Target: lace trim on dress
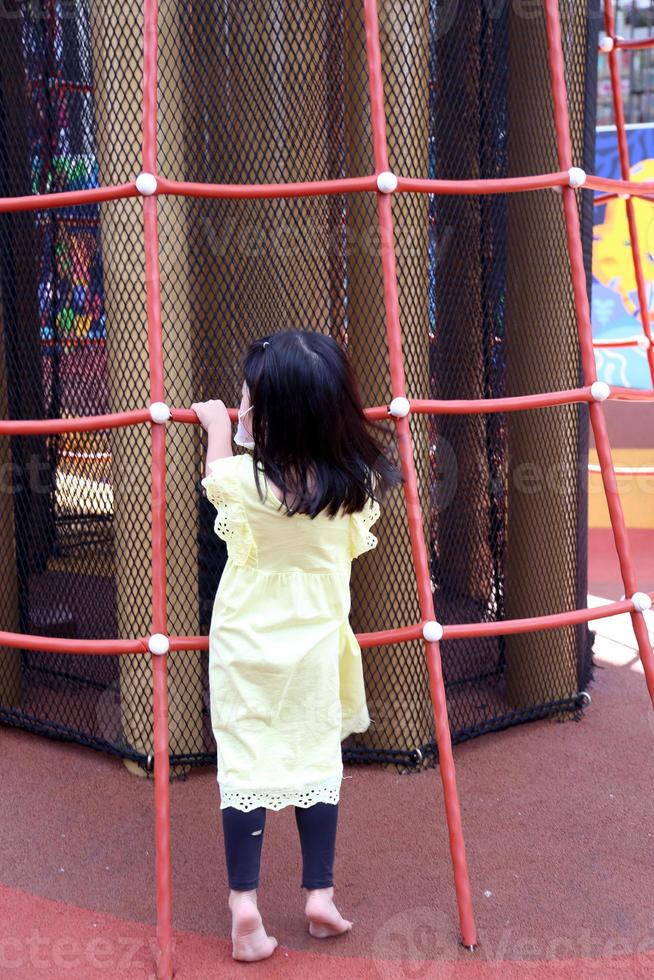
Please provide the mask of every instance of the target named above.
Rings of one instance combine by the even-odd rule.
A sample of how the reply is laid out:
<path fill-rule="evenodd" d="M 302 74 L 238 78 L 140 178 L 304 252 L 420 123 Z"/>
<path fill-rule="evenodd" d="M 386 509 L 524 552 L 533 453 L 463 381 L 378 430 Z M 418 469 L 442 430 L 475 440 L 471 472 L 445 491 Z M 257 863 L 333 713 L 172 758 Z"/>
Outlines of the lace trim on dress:
<path fill-rule="evenodd" d="M 323 782 L 308 785 L 298 788 L 283 788 L 275 790 L 239 789 L 220 784 L 220 808 L 232 807 L 246 812 L 262 806 L 276 811 L 290 805 L 307 808 L 319 802 L 335 804 L 339 802 L 339 794 L 342 777 L 340 772 L 337 776 Z"/>
<path fill-rule="evenodd" d="M 229 557 L 238 565 L 244 565 L 251 557 L 256 558 L 256 545 L 245 510 L 241 501 L 241 488 L 237 469 L 239 457 L 226 457 L 209 463 L 211 472 L 201 482 L 206 491 L 207 497 L 216 508 L 217 512 L 214 524 L 214 531 L 228 546 Z"/>
<path fill-rule="evenodd" d="M 350 547 L 351 558 L 355 558 L 377 546 L 378 540 L 370 530 L 371 525 L 379 519 L 380 513 L 380 505 L 375 499 L 369 498 L 367 503 L 363 510 L 352 514 L 352 529 Z"/>

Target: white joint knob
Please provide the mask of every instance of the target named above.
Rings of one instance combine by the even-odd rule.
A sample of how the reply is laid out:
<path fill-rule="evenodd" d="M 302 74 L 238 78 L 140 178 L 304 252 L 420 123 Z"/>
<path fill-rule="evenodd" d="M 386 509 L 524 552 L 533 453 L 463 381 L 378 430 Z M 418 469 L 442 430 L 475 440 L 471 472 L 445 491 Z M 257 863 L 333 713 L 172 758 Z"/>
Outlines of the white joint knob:
<path fill-rule="evenodd" d="M 392 171 L 382 171 L 377 176 L 377 186 L 379 191 L 386 194 L 392 193 L 396 190 L 398 182 L 397 176 Z"/>
<path fill-rule="evenodd" d="M 649 337 L 643 334 L 644 335 L 639 335 L 636 339 L 636 345 L 639 349 L 644 350 L 648 350 L 651 344 Z"/>
<path fill-rule="evenodd" d="M 631 194 L 630 194 L 626 192 L 618 192 L 618 197 L 623 200 L 628 200 L 631 198 Z"/>
<path fill-rule="evenodd" d="M 578 187 L 583 186 L 586 182 L 587 177 L 586 173 L 582 168 L 576 167 L 571 167 L 568 172 L 569 178 L 569 185 L 572 187 Z"/>
<path fill-rule="evenodd" d="M 652 601 L 649 595 L 643 592 L 635 592 L 631 597 L 634 608 L 637 612 L 644 612 L 652 607 Z"/>
<path fill-rule="evenodd" d="M 401 418 L 407 416 L 411 409 L 409 400 L 403 396 L 396 396 L 391 402 L 389 406 L 389 412 L 394 417 Z"/>
<path fill-rule="evenodd" d="M 171 417 L 170 409 L 165 402 L 154 402 L 149 405 L 149 410 L 152 421 L 158 423 L 166 423 Z"/>
<path fill-rule="evenodd" d="M 602 52 L 607 53 L 611 52 L 614 48 L 614 41 L 613 37 L 609 36 L 605 36 L 601 38 L 599 43 L 599 47 Z"/>
<path fill-rule="evenodd" d="M 148 172 L 141 172 L 136 179 L 136 187 L 139 193 L 144 196 L 150 196 L 156 193 L 157 187 L 157 181 L 155 175 Z"/>
<path fill-rule="evenodd" d="M 423 624 L 423 628 L 422 630 L 424 639 L 431 642 L 438 641 L 442 639 L 444 631 L 442 625 L 436 621 L 427 621 Z"/>
<path fill-rule="evenodd" d="M 169 638 L 165 634 L 155 633 L 148 638 L 148 648 L 151 653 L 157 655 L 163 655 L 169 652 L 170 648 Z"/>
<path fill-rule="evenodd" d="M 609 398 L 610 394 L 610 387 L 605 381 L 594 381 L 591 386 L 591 396 L 596 401 L 603 401 Z"/>

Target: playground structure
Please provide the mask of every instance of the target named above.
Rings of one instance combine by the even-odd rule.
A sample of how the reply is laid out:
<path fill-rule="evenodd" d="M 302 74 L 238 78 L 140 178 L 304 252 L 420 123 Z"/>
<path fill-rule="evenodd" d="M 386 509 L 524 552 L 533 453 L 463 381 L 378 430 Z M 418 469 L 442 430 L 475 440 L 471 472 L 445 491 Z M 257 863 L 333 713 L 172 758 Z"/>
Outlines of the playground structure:
<path fill-rule="evenodd" d="M 559 171 L 538 176 L 471 180 L 439 180 L 404 176 L 391 171 L 387 141 L 377 3 L 367 0 L 363 6 L 375 172 L 367 176 L 269 185 L 205 185 L 168 179 L 157 172 L 157 86 L 158 4 L 145 1 L 143 28 L 143 116 L 142 171 L 135 181 L 105 185 L 96 189 L 39 196 L 38 209 L 141 197 L 143 205 L 150 400 L 149 407 L 71 419 L 17 420 L 0 422 L 0 434 L 14 436 L 124 429 L 147 422 L 151 430 L 152 601 L 151 627 L 146 636 L 117 640 L 85 640 L 1 632 L 0 643 L 12 650 L 36 649 L 54 654 L 119 655 L 121 660 L 151 654 L 153 690 L 156 866 L 157 870 L 158 976 L 172 977 L 170 838 L 168 788 L 170 770 L 169 737 L 175 738 L 176 719 L 168 709 L 169 666 L 177 673 L 184 652 L 206 649 L 206 637 L 169 634 L 166 547 L 166 430 L 174 423 L 196 423 L 195 414 L 183 408 L 170 408 L 166 401 L 157 215 L 167 196 L 260 200 L 265 198 L 368 193 L 376 195 L 392 399 L 367 409 L 371 418 L 393 418 L 404 477 L 407 520 L 420 609 L 419 621 L 398 628 L 359 633 L 360 646 L 367 648 L 423 640 L 447 815 L 462 940 L 471 949 L 476 941 L 454 769 L 439 643 L 465 637 L 509 636 L 573 626 L 628 611 L 631 615 L 650 696 L 654 700 L 654 661 L 642 613 L 651 605 L 652 596 L 639 592 L 630 557 L 601 403 L 608 398 L 651 400 L 652 392 L 634 393 L 597 383 L 575 188 L 584 186 L 626 196 L 628 214 L 632 195 L 647 196 L 650 187 L 627 182 L 628 160 L 622 181 L 599 181 L 576 166 L 572 153 L 558 2 L 544 2 L 548 59 Z M 518 413 L 522 410 L 587 403 L 596 441 L 625 590 L 626 599 L 600 607 L 481 623 L 440 624 L 434 605 L 430 567 L 423 530 L 423 513 L 410 418 L 424 415 Z M 567 390 L 480 400 L 407 398 L 394 237 L 392 198 L 410 194 L 481 195 L 525 193 L 549 188 L 560 189 L 584 382 Z M 638 273 L 638 241 L 634 233 L 631 242 L 636 262 L 643 329 L 651 368 L 654 363 L 642 272 Z M 2 200 L 3 211 L 35 210 L 34 196 Z M 607 54 L 614 59 L 621 42 L 613 39 L 610 0 L 607 4 Z M 619 91 L 616 87 L 616 117 L 620 131 Z"/>

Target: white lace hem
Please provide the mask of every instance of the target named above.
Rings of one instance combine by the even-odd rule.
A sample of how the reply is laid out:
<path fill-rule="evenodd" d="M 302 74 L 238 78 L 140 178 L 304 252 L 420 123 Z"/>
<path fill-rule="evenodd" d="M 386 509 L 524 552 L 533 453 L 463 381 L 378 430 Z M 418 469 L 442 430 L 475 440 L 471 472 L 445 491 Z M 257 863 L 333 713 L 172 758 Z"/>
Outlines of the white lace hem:
<path fill-rule="evenodd" d="M 246 812 L 262 806 L 272 810 L 279 810 L 290 805 L 307 808 L 319 802 L 335 804 L 339 802 L 339 794 L 342 777 L 342 772 L 336 776 L 318 783 L 308 784 L 302 787 L 273 789 L 241 789 L 225 785 L 219 781 L 221 802 L 220 808 L 232 807 Z"/>

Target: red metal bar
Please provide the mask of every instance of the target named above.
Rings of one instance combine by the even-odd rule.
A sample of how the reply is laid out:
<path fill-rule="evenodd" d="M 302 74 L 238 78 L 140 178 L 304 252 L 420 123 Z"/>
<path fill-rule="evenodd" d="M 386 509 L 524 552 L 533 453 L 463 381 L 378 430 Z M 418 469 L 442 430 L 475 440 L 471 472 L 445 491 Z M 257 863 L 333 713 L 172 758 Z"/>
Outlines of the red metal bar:
<path fill-rule="evenodd" d="M 641 338 L 632 338 L 628 339 L 593 339 L 593 346 L 595 349 L 614 348 L 638 348 L 642 345 L 640 342 Z"/>
<path fill-rule="evenodd" d="M 609 191 L 615 194 L 628 194 L 634 197 L 641 197 L 645 199 L 652 200 L 652 195 L 654 195 L 654 182 L 644 182 L 628 181 L 619 179 L 599 177 L 588 173 L 585 186 L 591 189 Z"/>
<path fill-rule="evenodd" d="M 577 609 L 558 613 L 526 618 L 500 621 L 443 625 L 443 640 L 476 637 L 497 636 L 561 628 L 579 624 L 597 619 L 606 618 L 632 611 L 634 607 L 631 598 L 604 604 L 598 607 Z M 404 642 L 422 637 L 423 622 L 413 625 L 382 631 L 356 634 L 357 641 L 362 648 L 382 646 L 397 642 Z M 197 636 L 195 637 L 171 637 L 171 649 L 198 650 L 207 648 L 207 636 Z M 654 603 L 654 591 L 649 594 Z"/>
<path fill-rule="evenodd" d="M 609 200 L 615 199 L 619 197 L 626 198 L 626 193 L 620 193 L 610 192 L 612 193 L 601 194 L 596 196 L 593 201 L 594 205 L 602 204 Z M 632 194 L 632 196 L 637 197 L 643 200 L 654 201 L 654 197 L 650 194 Z"/>
<path fill-rule="evenodd" d="M 610 386 L 611 394 L 611 398 L 626 401 L 638 401 L 647 402 L 654 401 L 654 389 L 647 389 L 643 390 L 626 388 L 621 386 Z"/>
<path fill-rule="evenodd" d="M 153 687 L 154 809 L 155 862 L 156 872 L 156 924 L 157 946 L 156 969 L 158 980 L 172 980 L 174 970 L 172 956 L 172 888 L 170 822 L 170 778 L 168 724 L 168 675 L 167 654 L 159 655 L 152 653 Z M 166 583 L 166 498 L 165 425 L 152 422 L 151 436 L 152 520 L 152 633 L 167 634 Z M 158 233 L 156 196 L 150 196 L 143 199 L 145 266 L 151 401 L 163 401 L 165 396 L 164 382 Z M 155 174 L 157 167 L 157 91 L 158 7 L 157 0 L 144 0 L 143 73 L 143 171 Z"/>
<path fill-rule="evenodd" d="M 120 655 L 140 654 L 148 652 L 147 638 L 131 639 L 98 639 L 60 638 L 56 637 L 0 631 L 0 647 L 9 647 L 19 649 L 26 649 L 64 654 L 104 655 L 111 654 Z"/>
<path fill-rule="evenodd" d="M 490 399 L 408 399 L 412 414 L 482 414 L 497 412 L 537 409 L 567 404 L 594 401 L 589 386 L 585 387 L 538 394 Z M 654 401 L 654 389 L 648 390 L 630 389 L 617 386 L 609 386 L 610 393 L 609 399 Z M 190 409 L 170 407 L 171 421 L 183 423 L 197 423 L 198 419 L 194 411 Z M 364 407 L 366 417 L 375 420 L 389 418 L 390 406 L 386 405 Z M 238 408 L 227 408 L 228 413 L 232 421 L 237 421 Z"/>
<path fill-rule="evenodd" d="M 455 399 L 447 400 L 425 399 L 409 399 L 412 412 L 418 414 L 481 414 L 543 408 L 567 404 L 593 401 L 589 385 L 581 388 L 529 395 L 490 399 Z M 0 435 L 20 435 L 94 431 L 140 424 L 151 421 L 149 409 L 134 409 L 128 411 L 95 416 L 85 416 L 32 420 L 0 420 Z M 647 390 L 629 389 L 617 386 L 610 386 L 610 398 L 620 400 L 649 401 L 654 400 L 654 389 Z M 194 410 L 181 408 L 170 408 L 171 422 L 199 424 Z M 389 419 L 389 405 L 366 407 L 364 411 L 369 419 Z M 635 342 L 610 342 L 601 346 L 638 346 Z M 238 409 L 234 407 L 227 410 L 231 420 L 236 422 Z"/>
<path fill-rule="evenodd" d="M 654 351 L 644 274 L 633 200 L 628 195 L 625 200 L 633 262 L 636 280 L 640 315 L 643 333 L 649 342 L 647 356 L 651 379 L 654 387 Z M 630 165 L 628 144 L 627 140 L 617 51 L 615 49 L 608 53 L 612 92 L 621 174 L 622 180 L 629 181 L 630 175 Z M 604 7 L 605 28 L 607 35 L 613 36 L 615 32 L 615 20 L 612 0 L 605 0 Z"/>
<path fill-rule="evenodd" d="M 460 195 L 503 194 L 509 192 L 524 192 L 551 188 L 568 184 L 569 176 L 567 171 L 547 174 L 522 177 L 455 180 L 407 177 L 398 175 L 397 192 L 408 192 L 431 193 L 442 195 Z"/>
<path fill-rule="evenodd" d="M 582 402 L 590 402 L 593 398 L 589 386 L 582 388 L 523 396 L 516 396 L 488 399 L 457 399 L 445 400 L 423 399 L 409 399 L 411 412 L 423 414 L 481 414 L 543 408 Z"/>
<path fill-rule="evenodd" d="M 575 192 L 571 187 L 563 187 L 563 202 L 577 324 L 585 384 L 592 384 L 597 377 L 581 237 Z M 631 596 L 637 589 L 636 581 L 617 484 L 603 410 L 600 402 L 593 401 L 588 407 L 614 536 L 626 596 Z M 545 0 L 545 12 L 558 158 L 560 167 L 567 170 L 572 166 L 572 153 L 558 0 Z M 631 617 L 650 697 L 654 706 L 654 656 L 643 614 L 632 610 Z"/>
<path fill-rule="evenodd" d="M 614 45 L 614 49 L 619 49 L 627 51 L 643 50 L 654 47 L 654 38 L 651 37 L 639 40 L 628 40 L 612 35 L 613 37 Z M 601 53 L 608 53 L 599 48 Z"/>
<path fill-rule="evenodd" d="M 466 180 L 440 180 L 424 178 L 411 178 L 397 175 L 398 183 L 396 192 L 432 193 L 441 195 L 464 194 L 469 195 L 514 193 L 540 189 L 551 189 L 569 186 L 569 175 L 567 171 L 525 178 L 521 177 Z M 628 194 L 651 199 L 654 194 L 654 182 L 639 182 L 614 179 L 587 174 L 585 186 L 592 189 Z"/>
<path fill-rule="evenodd" d="M 82 204 L 88 204 L 139 196 L 134 182 L 129 184 L 113 185 L 95 188 L 46 194 L 30 195 L 19 197 L 0 198 L 0 212 L 9 213 L 36 210 L 44 210 Z"/>
<path fill-rule="evenodd" d="M 383 646 L 398 642 L 406 642 L 420 638 L 422 634 L 422 622 L 416 624 L 368 633 L 359 633 L 355 635 L 361 647 Z M 208 636 L 187 636 L 185 637 L 170 637 L 171 649 L 195 650 L 203 650 L 208 648 Z"/>
<path fill-rule="evenodd" d="M 593 400 L 589 385 L 582 388 L 539 394 L 491 399 L 449 399 L 408 399 L 412 413 L 421 414 L 479 414 L 541 408 L 580 402 L 589 402 Z M 175 422 L 197 423 L 196 413 L 189 409 L 171 408 L 171 417 Z M 389 405 L 369 406 L 363 410 L 370 420 L 389 419 Z M 228 411 L 232 420 L 236 420 L 238 410 L 231 407 Z"/>
<path fill-rule="evenodd" d="M 589 385 L 581 388 L 539 394 L 491 399 L 455 399 L 447 400 L 425 399 L 409 399 L 412 412 L 416 414 L 479 414 L 535 409 L 560 405 L 593 401 Z M 85 416 L 32 420 L 0 420 L 0 435 L 23 435 L 94 431 L 140 424 L 151 421 L 149 409 L 134 409 L 128 411 L 95 416 Z M 649 402 L 654 400 L 654 389 L 631 389 L 618 386 L 610 386 L 610 399 Z M 196 413 L 190 409 L 172 407 L 170 411 L 172 422 L 198 424 Z M 366 407 L 364 411 L 369 419 L 389 419 L 389 405 Z M 610 342 L 600 346 L 638 346 L 635 342 Z M 227 408 L 230 418 L 234 423 L 237 418 L 238 408 Z"/>
<path fill-rule="evenodd" d="M 210 184 L 173 181 L 156 174 L 157 187 L 153 197 L 162 195 L 185 196 L 222 199 L 251 199 L 317 196 L 361 192 L 377 192 L 376 174 L 355 178 L 306 182 L 267 184 Z M 557 173 L 524 177 L 464 180 L 437 180 L 399 176 L 396 193 L 430 193 L 444 195 L 463 194 L 467 195 L 500 194 L 559 188 L 569 185 L 568 171 Z M 0 198 L 0 212 L 32 211 L 74 206 L 139 196 L 135 182 L 104 187 L 11 198 Z M 618 180 L 587 174 L 586 187 L 608 191 L 606 198 L 624 194 L 649 200 L 654 200 L 654 183 Z M 602 203 L 603 199 L 597 198 L 595 203 Z"/>
<path fill-rule="evenodd" d="M 137 409 L 129 411 L 96 416 L 85 416 L 32 420 L 0 420 L 0 435 L 21 435 L 92 431 L 129 426 L 151 421 L 149 409 Z"/>
<path fill-rule="evenodd" d="M 244 199 L 283 198 L 342 194 L 377 190 L 375 174 L 368 176 L 327 180 L 266 184 L 212 184 L 170 180 L 157 176 L 157 192 L 177 196 L 190 196 L 200 198 L 235 199 Z"/>
<path fill-rule="evenodd" d="M 632 611 L 634 602 L 629 598 L 600 606 L 529 618 L 489 622 L 443 625 L 444 639 L 493 636 L 560 628 Z M 71 639 L 0 631 L 0 647 L 27 649 L 70 655 L 141 655 L 149 652 L 148 637 L 133 639 Z M 423 621 L 407 626 L 372 632 L 355 634 L 361 648 L 368 648 L 415 640 L 422 636 Z M 199 651 L 208 649 L 208 635 L 184 636 L 170 635 L 170 651 Z M 648 595 L 654 602 L 654 591 Z M 597 466 L 594 471 L 600 472 Z"/>
<path fill-rule="evenodd" d="M 606 618 L 626 612 L 633 612 L 634 605 L 630 597 L 626 599 L 593 608 L 580 609 L 537 617 L 499 621 L 481 624 L 456 624 L 444 627 L 444 640 L 486 636 L 500 636 L 519 633 L 526 633 L 575 625 L 601 618 Z M 654 593 L 650 593 L 650 598 L 654 598 Z"/>
<path fill-rule="evenodd" d="M 476 945 L 476 934 L 448 718 L 439 647 L 438 643 L 425 641 L 425 647 L 439 756 L 439 770 L 442 782 L 462 941 L 465 946 L 472 948 Z M 394 396 L 405 395 L 405 380 L 397 286 L 391 196 L 378 191 L 377 200 L 387 333 L 392 392 Z M 408 417 L 396 419 L 396 431 L 403 476 L 412 554 L 416 574 L 421 614 L 426 621 L 435 618 L 428 561 L 424 539 L 421 513 Z M 364 15 L 369 82 L 371 120 L 376 173 L 389 170 L 378 17 L 376 0 L 364 0 Z"/>

